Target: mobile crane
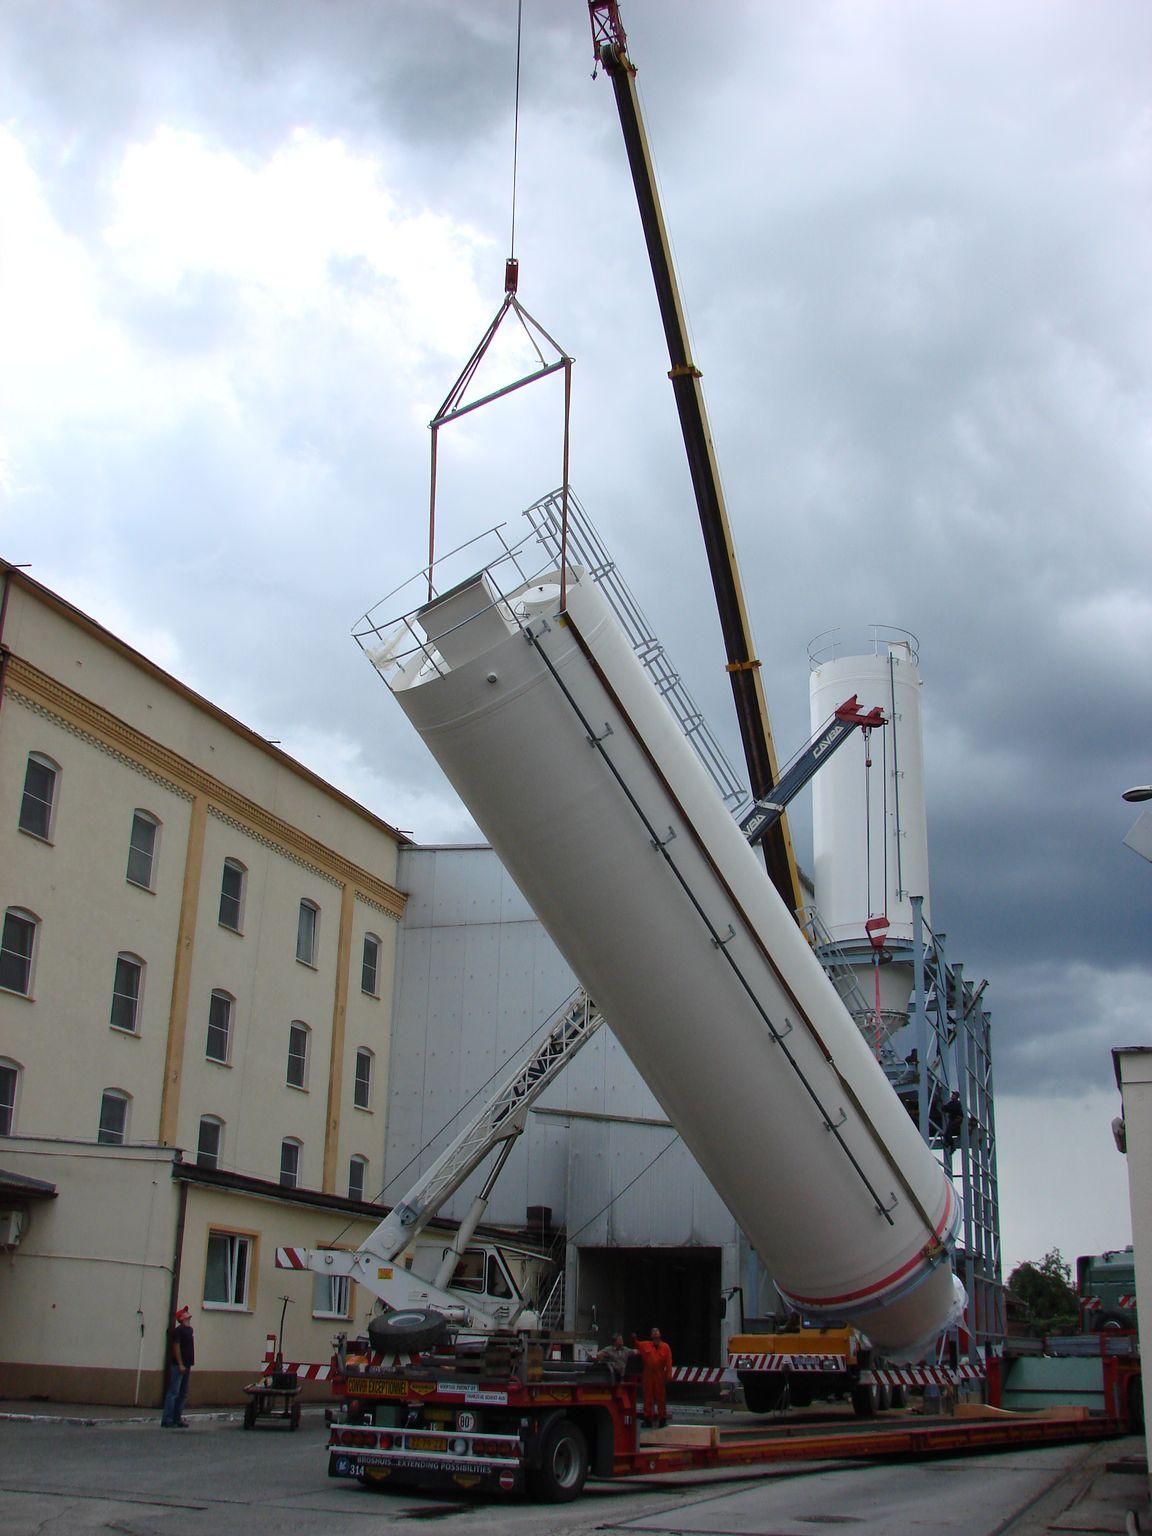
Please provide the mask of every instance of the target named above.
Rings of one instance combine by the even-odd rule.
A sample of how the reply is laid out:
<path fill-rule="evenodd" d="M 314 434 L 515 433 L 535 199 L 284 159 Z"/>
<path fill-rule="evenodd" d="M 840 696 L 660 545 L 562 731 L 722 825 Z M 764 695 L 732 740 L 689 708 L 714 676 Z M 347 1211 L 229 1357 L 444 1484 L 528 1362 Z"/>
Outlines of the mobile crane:
<path fill-rule="evenodd" d="M 691 362 L 615 0 L 590 0 L 597 55 L 615 83 L 672 357 L 672 376 L 725 635 L 728 663 L 756 803 L 747 831 L 766 848 L 771 887 L 668 718 L 584 571 L 555 565 L 526 576 L 522 550 L 508 551 L 437 593 L 430 561 L 425 595 L 372 654 L 377 667 L 589 993 L 602 1002 L 626 1048 L 734 1215 L 772 1265 L 785 1303 L 818 1320 L 848 1317 L 890 1348 L 915 1351 L 957 1314 L 947 1255 L 959 1221 L 955 1198 L 793 921 L 799 895 L 766 713 L 695 365 Z M 584 993 L 551 1030 L 543 1059 L 509 1079 L 499 1106 L 485 1111 L 355 1254 L 284 1249 L 278 1263 L 355 1277 L 391 1309 L 372 1321 L 367 1344 L 341 1349 L 338 1389 L 346 1408 L 330 1439 L 330 1473 L 368 1483 L 411 1480 L 574 1498 L 590 1469 L 602 1475 L 765 1460 L 764 1446 L 722 1447 L 715 1438 L 666 1451 L 640 1442 L 633 1385 L 590 1362 L 561 1357 L 533 1335 L 527 1297 L 504 1315 L 452 1288 L 454 1269 L 533 1100 L 600 1020 Z M 447 1197 L 499 1142 L 497 1164 L 433 1276 L 416 1269 L 414 1241 Z M 1032 1439 L 1067 1438 L 1068 1428 L 1048 1426 Z M 823 744 L 826 752 L 847 736 L 848 718 Z M 400 1351 L 419 1350 L 416 1363 L 400 1364 Z M 922 1430 L 908 1448 L 931 1449 Z"/>

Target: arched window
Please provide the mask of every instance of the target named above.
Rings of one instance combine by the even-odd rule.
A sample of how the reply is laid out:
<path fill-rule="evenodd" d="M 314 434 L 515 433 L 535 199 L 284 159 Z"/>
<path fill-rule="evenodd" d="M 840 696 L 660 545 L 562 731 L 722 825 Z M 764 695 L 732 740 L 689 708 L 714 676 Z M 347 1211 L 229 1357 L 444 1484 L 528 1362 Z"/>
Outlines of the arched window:
<path fill-rule="evenodd" d="M 199 1125 L 196 1161 L 197 1166 L 212 1169 L 219 1168 L 221 1160 L 223 1143 L 224 1122 L 218 1116 L 206 1115 L 201 1117 Z"/>
<path fill-rule="evenodd" d="M 15 1123 L 19 1092 L 23 1069 L 16 1061 L 6 1058 L 0 1058 L 0 1135 L 7 1136 L 15 1134 Z"/>
<path fill-rule="evenodd" d="M 379 967 L 381 947 L 380 939 L 374 934 L 368 933 L 364 935 L 362 961 L 362 993 L 372 997 L 379 997 Z"/>
<path fill-rule="evenodd" d="M 299 1186 L 302 1143 L 296 1138 L 286 1138 L 282 1141 L 279 1184 L 287 1188 L 295 1188 Z"/>
<path fill-rule="evenodd" d="M 126 878 L 128 882 L 148 890 L 154 889 L 159 840 L 160 822 L 153 814 L 142 809 L 136 809 L 133 814 Z"/>
<path fill-rule="evenodd" d="M 316 962 L 320 908 L 313 902 L 304 898 L 299 905 L 296 957 L 302 963 L 314 967 Z"/>
<path fill-rule="evenodd" d="M 360 1155 L 353 1155 L 349 1160 L 348 1181 L 348 1198 L 352 1200 L 363 1201 L 365 1197 L 365 1191 L 367 1179 L 368 1159 Z"/>
<path fill-rule="evenodd" d="M 47 841 L 51 838 L 60 770 L 54 761 L 39 753 L 31 753 L 28 757 L 19 817 L 19 830 Z"/>
<path fill-rule="evenodd" d="M 354 1106 L 364 1110 L 370 1109 L 373 1072 L 373 1052 L 366 1048 L 359 1048 L 356 1052 L 354 1086 Z"/>
<path fill-rule="evenodd" d="M 0 988 L 31 997 L 39 924 L 37 917 L 25 909 L 10 907 L 5 911 L 0 949 Z"/>
<path fill-rule="evenodd" d="M 108 1088 L 102 1093 L 97 1141 L 101 1143 L 110 1144 L 122 1144 L 126 1142 L 128 1134 L 129 1108 L 132 1096 L 123 1090 L 115 1088 Z"/>
<path fill-rule="evenodd" d="M 293 1021 L 290 1028 L 287 1070 L 286 1080 L 288 1085 L 301 1090 L 307 1090 L 310 1031 L 309 1026 L 301 1021 Z"/>
<path fill-rule="evenodd" d="M 145 966 L 140 957 L 125 952 L 117 955 L 111 1007 L 110 1026 L 128 1033 L 138 1034 Z"/>
<path fill-rule="evenodd" d="M 230 994 L 220 989 L 215 989 L 211 992 L 206 1045 L 206 1059 L 221 1064 L 229 1064 L 230 1060 L 235 1000 Z"/>
<path fill-rule="evenodd" d="M 218 917 L 219 925 L 237 933 L 242 931 L 247 869 L 241 862 L 231 857 L 224 860 L 222 875 Z"/>

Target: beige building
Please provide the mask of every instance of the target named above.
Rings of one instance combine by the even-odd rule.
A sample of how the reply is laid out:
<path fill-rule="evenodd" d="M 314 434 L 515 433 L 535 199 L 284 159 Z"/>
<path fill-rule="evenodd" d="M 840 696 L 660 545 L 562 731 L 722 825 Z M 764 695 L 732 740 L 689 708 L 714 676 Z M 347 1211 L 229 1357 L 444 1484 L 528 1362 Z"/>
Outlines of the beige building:
<path fill-rule="evenodd" d="M 357 1244 L 374 1222 L 369 1203 L 382 1185 L 394 960 L 405 897 L 395 886 L 398 848 L 409 840 L 18 570 L 0 562 L 0 1199 L 0 1396 L 155 1403 L 162 1387 L 166 1331 L 176 1301 L 191 1305 L 198 1348 L 192 1402 L 232 1400 L 256 1372 L 287 1293 L 284 1351 L 295 1359 L 325 1360 L 333 1333 L 366 1315 L 367 1301 L 321 1278 L 288 1276 L 273 1267 L 277 1244 Z"/>

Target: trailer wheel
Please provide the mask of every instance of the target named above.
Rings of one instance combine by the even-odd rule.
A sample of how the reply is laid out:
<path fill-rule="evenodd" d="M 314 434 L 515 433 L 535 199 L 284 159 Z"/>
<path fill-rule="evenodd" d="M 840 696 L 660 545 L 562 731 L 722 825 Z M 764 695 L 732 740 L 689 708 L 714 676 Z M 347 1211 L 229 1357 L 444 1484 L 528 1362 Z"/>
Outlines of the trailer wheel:
<path fill-rule="evenodd" d="M 899 1411 L 907 1408 L 907 1396 L 906 1389 L 901 1385 L 896 1385 L 891 1388 L 891 1407 Z"/>
<path fill-rule="evenodd" d="M 255 1400 L 250 1400 L 245 1408 L 243 1419 L 243 1428 L 246 1430 L 252 1430 L 255 1426 L 257 1415 L 257 1405 Z"/>
<path fill-rule="evenodd" d="M 290 1427 L 292 1431 L 298 1430 L 301 1420 L 301 1405 L 297 1402 L 293 1402 L 291 1406 L 290 1415 Z"/>
<path fill-rule="evenodd" d="M 877 1388 L 873 1385 L 861 1385 L 851 1388 L 851 1403 L 856 1416 L 862 1418 L 869 1418 L 875 1415 L 877 1407 Z"/>
<path fill-rule="evenodd" d="M 883 1412 L 889 1410 L 892 1406 L 892 1392 L 890 1387 L 886 1384 L 882 1384 L 877 1388 L 876 1405 L 877 1412 Z"/>
<path fill-rule="evenodd" d="M 566 1419 L 557 1419 L 549 1428 L 544 1437 L 539 1465 L 528 1473 L 527 1480 L 529 1491 L 533 1497 L 543 1502 L 556 1503 L 572 1501 L 580 1494 L 587 1476 L 589 1459 L 586 1440 L 579 1426 Z"/>
<path fill-rule="evenodd" d="M 430 1309 L 402 1309 L 380 1314 L 369 1322 L 368 1333 L 373 1349 L 382 1354 L 431 1350 L 443 1340 L 447 1330 L 447 1320 L 440 1313 Z"/>

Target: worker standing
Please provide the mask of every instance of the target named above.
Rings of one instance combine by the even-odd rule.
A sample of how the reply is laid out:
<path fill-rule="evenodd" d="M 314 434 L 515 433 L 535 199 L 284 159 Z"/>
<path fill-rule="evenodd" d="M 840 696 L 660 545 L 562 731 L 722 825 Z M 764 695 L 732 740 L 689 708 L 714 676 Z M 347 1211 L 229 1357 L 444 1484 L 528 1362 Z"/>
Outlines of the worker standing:
<path fill-rule="evenodd" d="M 641 1359 L 642 1367 L 643 1425 L 663 1427 L 667 1424 L 666 1407 L 666 1385 L 672 1374 L 672 1358 L 670 1347 L 662 1338 L 659 1328 L 652 1327 L 648 1340 L 640 1340 L 633 1334 L 633 1344 Z"/>
<path fill-rule="evenodd" d="M 182 1415 L 188 1394 L 191 1371 L 194 1363 L 194 1331 L 191 1325 L 191 1312 L 187 1306 L 180 1306 L 175 1313 L 173 1326 L 168 1330 L 169 1360 L 168 1380 L 160 1427 L 190 1427 Z"/>

